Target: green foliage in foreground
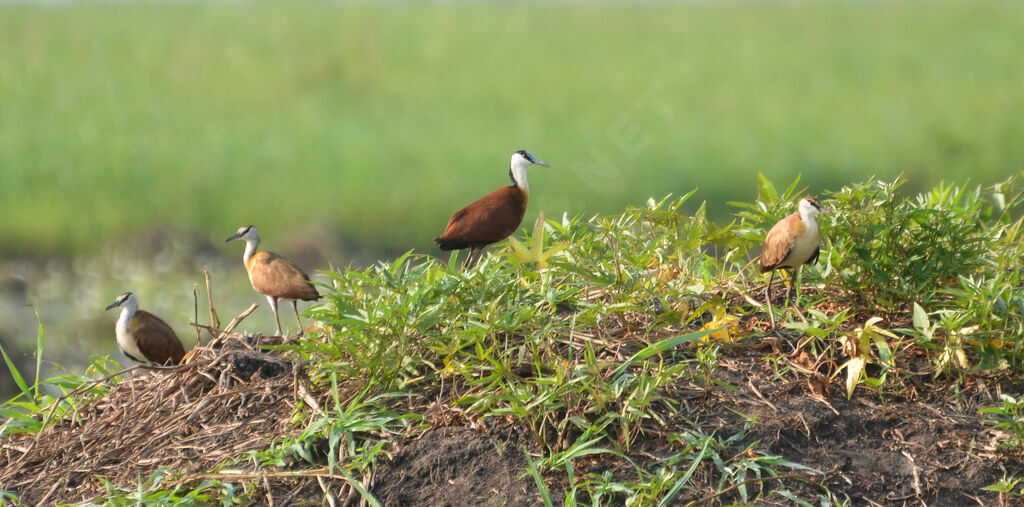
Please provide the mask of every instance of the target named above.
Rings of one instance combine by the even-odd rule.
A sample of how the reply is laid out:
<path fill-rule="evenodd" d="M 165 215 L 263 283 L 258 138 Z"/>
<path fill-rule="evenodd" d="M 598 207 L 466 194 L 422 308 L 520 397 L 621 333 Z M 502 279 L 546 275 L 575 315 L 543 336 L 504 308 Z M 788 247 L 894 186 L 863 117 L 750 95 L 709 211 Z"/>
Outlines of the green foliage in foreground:
<path fill-rule="evenodd" d="M 468 272 L 461 271 L 455 258 L 444 261 L 409 253 L 390 263 L 331 272 L 324 304 L 309 311 L 324 331 L 284 348 L 308 362 L 312 382 L 330 390 L 334 404 L 324 414 L 296 413 L 306 431 L 238 460 L 279 467 L 295 461 L 323 465 L 355 486 L 386 453 L 387 440 L 454 418 L 515 421 L 533 440 L 525 456 L 544 502 L 593 505 L 610 503 L 665 504 L 695 491 L 690 481 L 700 465 L 717 473 L 719 491 L 755 503 L 770 496 L 811 503 L 842 501 L 823 489 L 820 498 L 800 498 L 776 485 L 782 476 L 813 481 L 819 472 L 759 451 L 740 434 L 716 435 L 674 417 L 679 404 L 673 390 L 693 382 L 706 386 L 716 365 L 721 338 L 738 339 L 729 318 L 763 312 L 746 301 L 763 287 L 752 263 L 771 224 L 793 210 L 792 201 L 803 194 L 797 181 L 780 192 L 763 176 L 756 203 L 737 203 L 740 218 L 724 226 L 706 219 L 703 205 L 692 216 L 679 212 L 690 196 L 659 201 L 615 216 L 546 220 L 515 247 L 493 253 Z M 1024 187 L 1018 179 L 983 189 L 944 185 L 910 198 L 897 193 L 902 182 L 872 181 L 842 188 L 822 200 L 837 216 L 822 223 L 826 240 L 820 265 L 806 269 L 807 287 L 822 284 L 829 290 L 810 291 L 798 301 L 805 309 L 827 300 L 833 307 L 809 310 L 805 321 L 790 311 L 784 325 L 814 338 L 805 346 L 811 354 L 835 356 L 851 321 L 860 327 L 846 369 L 851 390 L 866 384 L 884 400 L 900 390 L 902 361 L 908 349 L 926 353 L 935 375 L 949 378 L 1002 369 L 1024 372 L 1024 283 L 1022 279 Z M 635 441 L 657 429 L 674 454 L 642 467 L 628 458 Z M 1014 434 L 1007 452 L 1021 452 L 1020 403 L 1006 398 L 1001 406 L 986 410 L 996 424 Z M 580 458 L 621 460 L 629 465 L 629 478 L 577 470 Z M 556 499 L 545 479 L 556 475 L 569 478 L 569 489 Z M 35 403 L 38 412 L 48 403 L 27 387 L 17 403 Z M 38 431 L 9 421 L 3 431 Z M 224 496 L 223 485 L 208 484 L 204 492 Z M 133 498 L 161 492 L 158 477 L 152 491 L 131 493 Z M 1014 489 L 1015 477 L 991 487 Z M 546 268 L 517 259 L 544 259 Z M 869 378 L 863 365 L 879 366 Z"/>
<path fill-rule="evenodd" d="M 79 253 L 158 225 L 201 231 L 216 239 L 248 222 L 283 243 L 286 231 L 335 231 L 349 244 L 368 244 L 375 252 L 423 249 L 457 207 L 505 182 L 508 156 L 516 149 L 529 148 L 553 166 L 530 174 L 536 193 L 530 207 L 574 214 L 614 213 L 644 197 L 698 187 L 716 217 L 727 212 L 722 204 L 743 194 L 736 187 L 757 169 L 780 181 L 804 174 L 813 188 L 833 188 L 874 175 L 888 179 L 907 172 L 919 186 L 947 178 L 992 182 L 1021 167 L 1024 142 L 1024 72 L 1017 49 L 1024 46 L 1024 3 L 994 0 L 914 2 L 402 2 L 77 2 L 55 5 L 0 5 L 0 202 L 2 251 Z"/>

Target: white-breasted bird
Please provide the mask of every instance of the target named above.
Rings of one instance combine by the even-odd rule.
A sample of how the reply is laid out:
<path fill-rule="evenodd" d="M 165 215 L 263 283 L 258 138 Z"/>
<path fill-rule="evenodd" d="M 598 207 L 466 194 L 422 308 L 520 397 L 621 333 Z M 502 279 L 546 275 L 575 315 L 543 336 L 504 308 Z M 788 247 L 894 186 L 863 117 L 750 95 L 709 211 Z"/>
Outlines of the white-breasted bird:
<path fill-rule="evenodd" d="M 243 256 L 243 262 L 253 289 L 266 296 L 275 317 L 277 335 L 282 335 L 278 312 L 278 299 L 291 300 L 299 327 L 299 335 L 304 334 L 297 307 L 297 300 L 317 300 L 320 296 L 307 274 L 300 269 L 295 263 L 274 253 L 263 251 L 256 251 L 260 238 L 257 230 L 253 225 L 240 227 L 237 232 L 225 240 L 226 243 L 235 239 L 245 239 L 246 245 Z"/>
<path fill-rule="evenodd" d="M 512 185 L 502 187 L 468 205 L 455 213 L 450 219 L 443 234 L 433 240 L 443 250 L 455 250 L 469 248 L 470 252 L 464 264 L 466 268 L 471 267 L 486 245 L 505 239 L 514 233 L 519 226 L 524 216 L 529 196 L 526 169 L 531 165 L 540 165 L 548 168 L 548 164 L 536 158 L 526 150 L 519 150 L 511 155 L 509 174 Z"/>
<path fill-rule="evenodd" d="M 120 295 L 114 302 L 107 306 L 105 310 L 117 307 L 123 308 L 115 327 L 116 340 L 121 351 L 128 357 L 134 361 L 146 364 L 177 365 L 185 354 L 184 347 L 170 326 L 160 318 L 139 308 L 136 296 L 129 291 Z"/>
<path fill-rule="evenodd" d="M 772 330 L 777 329 L 770 300 L 770 289 L 776 269 L 794 269 L 791 283 L 786 292 L 786 300 L 788 304 L 793 283 L 795 284 L 802 265 L 817 262 L 822 240 L 820 229 L 815 218 L 818 213 L 833 215 L 815 197 L 809 196 L 802 199 L 799 204 L 799 210 L 776 223 L 766 236 L 763 251 L 760 257 L 760 273 L 771 272 L 765 294 L 770 317 Z"/>

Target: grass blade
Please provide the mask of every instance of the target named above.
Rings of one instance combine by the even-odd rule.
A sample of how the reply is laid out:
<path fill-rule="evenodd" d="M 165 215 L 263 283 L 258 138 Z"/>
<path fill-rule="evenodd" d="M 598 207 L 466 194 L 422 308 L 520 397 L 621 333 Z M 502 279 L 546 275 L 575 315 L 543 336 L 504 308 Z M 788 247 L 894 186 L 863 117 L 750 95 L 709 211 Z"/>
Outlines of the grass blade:
<path fill-rule="evenodd" d="M 0 354 L 2 354 L 5 362 L 16 384 L 22 392 L 28 399 L 32 400 L 36 399 L 33 396 L 31 391 L 25 382 L 22 376 L 4 348 L 0 344 Z"/>
<path fill-rule="evenodd" d="M 655 355 L 663 353 L 682 344 L 697 340 L 721 330 L 723 328 L 715 328 L 678 336 L 662 340 L 646 347 L 632 356 L 616 370 L 613 376 L 617 378 L 623 374 L 630 365 L 637 361 L 643 360 Z"/>
<path fill-rule="evenodd" d="M 525 455 L 528 467 L 528 472 L 534 480 L 537 486 L 543 501 L 545 507 L 552 507 L 553 505 L 550 496 L 550 494 L 542 477 L 536 467 L 536 465 L 525 448 L 522 449 Z"/>

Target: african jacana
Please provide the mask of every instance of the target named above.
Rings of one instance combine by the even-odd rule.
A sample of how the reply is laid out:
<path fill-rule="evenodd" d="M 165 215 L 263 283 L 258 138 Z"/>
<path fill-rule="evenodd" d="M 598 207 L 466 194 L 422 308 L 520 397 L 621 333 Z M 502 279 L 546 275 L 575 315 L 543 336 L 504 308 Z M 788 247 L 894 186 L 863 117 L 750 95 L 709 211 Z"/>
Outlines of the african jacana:
<path fill-rule="evenodd" d="M 121 351 L 129 358 L 136 362 L 163 365 L 170 364 L 175 365 L 179 363 L 185 354 L 184 347 L 170 326 L 160 318 L 143 310 L 139 310 L 136 296 L 129 291 L 120 295 L 114 302 L 107 306 L 105 310 L 117 307 L 123 307 L 115 327 L 116 340 Z"/>
<path fill-rule="evenodd" d="M 478 258 L 484 247 L 511 236 L 519 226 L 524 216 L 529 196 L 526 169 L 531 165 L 540 165 L 548 168 L 548 164 L 536 158 L 526 150 L 519 150 L 511 155 L 509 174 L 511 181 L 511 186 L 502 187 L 459 210 L 451 217 L 443 234 L 433 240 L 443 251 L 469 248 L 470 252 L 464 265 L 467 269 L 473 265 L 474 257 Z"/>
<path fill-rule="evenodd" d="M 278 299 L 291 300 L 299 327 L 299 335 L 304 334 L 297 307 L 297 300 L 317 300 L 320 296 L 307 275 L 295 263 L 276 254 L 264 251 L 256 252 L 260 239 L 257 229 L 252 225 L 240 227 L 237 232 L 225 240 L 225 242 L 240 238 L 245 240 L 246 246 L 243 256 L 243 262 L 253 289 L 265 295 L 274 314 L 277 335 L 281 337 L 281 327 L 278 314 Z"/>
<path fill-rule="evenodd" d="M 771 272 L 765 294 L 771 321 L 772 330 L 777 329 L 770 301 L 770 289 L 776 269 L 789 269 L 794 270 L 790 285 L 786 292 L 786 300 L 788 304 L 792 285 L 796 282 L 802 265 L 816 262 L 818 258 L 822 239 L 819 227 L 814 216 L 820 213 L 831 214 L 815 197 L 807 196 L 799 202 L 799 211 L 784 218 L 775 224 L 766 237 L 763 251 L 760 257 L 760 273 Z"/>

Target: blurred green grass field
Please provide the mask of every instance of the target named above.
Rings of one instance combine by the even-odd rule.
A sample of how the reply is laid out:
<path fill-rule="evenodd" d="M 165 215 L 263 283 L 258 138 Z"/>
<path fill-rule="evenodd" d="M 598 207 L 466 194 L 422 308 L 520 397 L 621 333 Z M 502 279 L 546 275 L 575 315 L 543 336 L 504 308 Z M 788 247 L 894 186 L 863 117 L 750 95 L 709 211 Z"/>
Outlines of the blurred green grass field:
<path fill-rule="evenodd" d="M 724 201 L 753 198 L 758 170 L 778 182 L 802 174 L 814 193 L 873 175 L 890 177 L 904 171 L 918 189 L 942 179 L 988 184 L 1024 168 L 1024 4 L 1018 2 L 959 2 L 592 4 L 373 4 L 258 3 L 6 5 L 0 9 L 0 250 L 5 256 L 37 252 L 76 255 L 155 224 L 200 231 L 218 239 L 247 223 L 258 224 L 266 237 L 313 226 L 380 253 L 415 248 L 433 253 L 430 242 L 457 208 L 505 183 L 510 152 L 524 147 L 552 165 L 529 173 L 533 195 L 528 220 L 543 208 L 549 216 L 619 212 L 624 205 L 696 188 L 718 213 L 728 212 Z"/>

